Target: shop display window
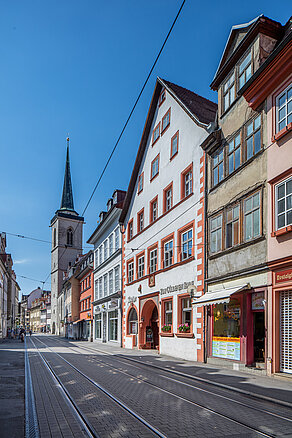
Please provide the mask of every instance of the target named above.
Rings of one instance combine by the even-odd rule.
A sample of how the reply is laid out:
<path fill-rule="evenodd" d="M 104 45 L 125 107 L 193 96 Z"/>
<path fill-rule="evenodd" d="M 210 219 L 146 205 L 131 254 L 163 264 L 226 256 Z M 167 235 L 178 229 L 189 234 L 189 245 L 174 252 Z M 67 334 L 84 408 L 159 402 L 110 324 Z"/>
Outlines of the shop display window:
<path fill-rule="evenodd" d="M 95 317 L 95 337 L 96 339 L 100 339 L 101 337 L 101 325 L 102 317 L 101 313 L 97 313 Z"/>
<path fill-rule="evenodd" d="M 218 337 L 240 337 L 240 301 L 237 299 L 231 299 L 229 303 L 218 304 L 213 307 L 213 336 Z"/>

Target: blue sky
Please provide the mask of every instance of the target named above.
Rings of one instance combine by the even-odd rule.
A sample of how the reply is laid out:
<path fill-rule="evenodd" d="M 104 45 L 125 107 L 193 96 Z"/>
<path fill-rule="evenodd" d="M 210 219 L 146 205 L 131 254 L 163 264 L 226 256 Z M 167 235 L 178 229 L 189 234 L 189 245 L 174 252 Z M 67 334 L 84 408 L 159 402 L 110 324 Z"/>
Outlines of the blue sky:
<path fill-rule="evenodd" d="M 49 223 L 60 204 L 64 171 L 67 133 L 70 134 L 70 153 L 75 207 L 78 212 L 82 212 L 157 53 L 180 6 L 182 0 L 102 0 L 21 0 L 5 1 L 0 1 L 0 55 L 1 59 L 0 110 L 1 183 L 0 190 L 0 230 L 47 240 L 51 239 Z M 290 2 L 283 0 L 280 7 L 275 1 L 219 1 L 200 2 L 187 0 L 177 23 L 107 171 L 85 215 L 84 243 L 95 228 L 98 215 L 116 188 L 127 189 L 156 78 L 160 76 L 215 101 L 218 97 L 209 87 L 232 25 L 247 22 L 262 13 L 284 24 L 289 18 Z M 50 272 L 50 244 L 21 239 L 7 235 L 8 249 L 14 260 L 14 266 L 22 292 L 26 294 L 42 284 L 19 277 L 24 276 L 43 281 Z M 49 282 L 44 287 L 51 288 Z"/>

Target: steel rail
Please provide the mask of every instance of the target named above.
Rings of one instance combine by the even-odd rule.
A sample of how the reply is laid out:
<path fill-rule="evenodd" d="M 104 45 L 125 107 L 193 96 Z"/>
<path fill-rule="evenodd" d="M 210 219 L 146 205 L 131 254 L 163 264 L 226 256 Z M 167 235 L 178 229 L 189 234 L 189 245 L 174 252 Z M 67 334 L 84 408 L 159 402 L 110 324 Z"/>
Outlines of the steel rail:
<path fill-rule="evenodd" d="M 59 390 L 66 401 L 68 405 L 72 410 L 76 419 L 80 424 L 84 432 L 91 438 L 99 438 L 94 429 L 86 417 L 74 401 L 67 390 L 51 367 L 48 362 L 40 352 L 34 341 L 30 337 L 30 341 L 31 341 L 46 367 Z"/>
<path fill-rule="evenodd" d="M 165 393 L 188 403 L 196 406 L 204 410 L 208 411 L 229 421 L 238 424 L 259 434 L 262 436 L 270 438 L 275 438 L 277 435 L 270 435 L 252 426 L 248 425 L 243 422 L 236 420 L 216 411 L 216 410 L 208 408 L 201 404 L 193 401 L 167 390 L 166 390 L 155 384 L 144 380 L 132 375 L 113 366 L 108 364 L 105 364 L 121 373 L 126 375 L 152 387 L 154 387 L 159 390 Z M 51 351 L 58 356 L 70 366 L 88 380 L 100 389 L 100 385 L 81 371 L 68 361 L 60 354 L 54 351 L 45 343 L 39 339 L 37 340 L 43 344 Z M 100 360 L 96 358 L 97 362 L 104 364 L 105 363 Z M 253 409 L 253 407 L 247 406 L 246 407 Z M 70 346 L 69 348 L 73 349 L 75 348 Z M 104 392 L 107 393 L 107 391 L 103 389 Z M 232 403 L 235 400 L 231 399 Z M 84 348 L 83 346 L 79 348 Z M 213 395 L 217 395 L 212 393 L 211 393 Z M 183 383 L 178 381 L 176 382 Z"/>
<path fill-rule="evenodd" d="M 126 411 L 132 415 L 136 419 L 156 435 L 161 438 L 166 438 L 168 437 L 153 426 L 142 417 L 136 413 L 130 408 L 120 400 L 108 391 L 95 381 L 85 374 L 80 370 L 64 358 L 58 353 L 52 350 L 53 349 L 39 339 L 37 338 L 38 341 L 46 346 L 51 352 L 55 354 L 59 357 L 66 363 L 91 383 Z M 38 351 L 41 356 L 43 354 Z M 43 360 L 47 361 L 43 357 Z M 56 375 L 57 380 L 59 380 Z"/>
<path fill-rule="evenodd" d="M 29 358 L 27 348 L 26 337 L 24 337 L 25 347 L 25 438 L 39 438 L 40 435 L 39 432 L 38 422 L 36 409 L 34 393 L 31 375 Z"/>

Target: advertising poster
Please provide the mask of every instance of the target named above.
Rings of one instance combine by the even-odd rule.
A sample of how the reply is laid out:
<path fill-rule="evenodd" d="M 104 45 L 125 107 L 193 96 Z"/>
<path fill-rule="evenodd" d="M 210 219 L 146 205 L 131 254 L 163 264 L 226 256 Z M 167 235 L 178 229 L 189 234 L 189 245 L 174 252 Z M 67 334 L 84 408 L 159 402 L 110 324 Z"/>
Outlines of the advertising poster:
<path fill-rule="evenodd" d="M 236 338 L 232 337 L 228 338 L 224 337 L 213 337 L 212 342 L 212 356 L 222 358 L 236 360 L 240 360 L 240 338 Z"/>

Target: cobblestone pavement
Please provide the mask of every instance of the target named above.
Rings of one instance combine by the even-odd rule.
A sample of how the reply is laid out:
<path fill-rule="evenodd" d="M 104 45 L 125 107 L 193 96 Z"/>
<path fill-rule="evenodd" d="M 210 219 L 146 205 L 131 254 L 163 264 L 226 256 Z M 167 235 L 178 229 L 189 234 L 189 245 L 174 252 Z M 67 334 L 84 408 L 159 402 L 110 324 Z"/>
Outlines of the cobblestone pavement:
<path fill-rule="evenodd" d="M 49 349 L 44 346 L 43 342 L 73 365 L 105 388 L 168 437 L 209 437 L 213 436 L 250 437 L 263 435 L 244 426 L 245 424 L 270 436 L 287 437 L 292 436 L 292 422 L 284 418 L 292 420 L 291 409 L 266 402 L 250 399 L 222 388 L 214 388 L 209 385 L 192 381 L 183 377 L 175 376 L 163 371 L 147 367 L 143 364 L 126 362 L 124 358 L 106 354 L 94 349 L 87 351 L 73 344 L 58 338 L 44 337 L 34 337 L 38 346 L 54 370 L 70 392 L 99 434 L 104 437 L 119 436 L 153 436 L 137 429 L 137 419 L 125 419 L 125 413 L 104 395 L 98 394 L 98 390 Z"/>
<path fill-rule="evenodd" d="M 22 438 L 24 435 L 24 379 L 24 344 L 17 339 L 6 340 L 0 343 L 0 438 Z"/>

